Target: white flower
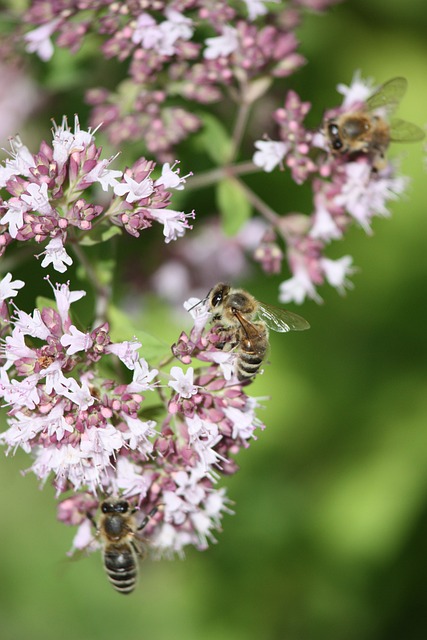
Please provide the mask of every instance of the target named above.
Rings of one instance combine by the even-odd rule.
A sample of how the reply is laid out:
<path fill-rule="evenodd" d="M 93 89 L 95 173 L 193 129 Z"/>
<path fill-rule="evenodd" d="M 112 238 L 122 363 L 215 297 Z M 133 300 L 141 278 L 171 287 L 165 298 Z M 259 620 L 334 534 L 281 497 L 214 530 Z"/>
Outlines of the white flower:
<path fill-rule="evenodd" d="M 68 269 L 66 265 L 70 266 L 73 262 L 72 258 L 68 254 L 63 246 L 63 242 L 60 236 L 57 236 L 49 241 L 43 253 L 38 255 L 44 255 L 41 265 L 44 268 L 51 264 L 56 271 L 63 273 Z"/>
<path fill-rule="evenodd" d="M 238 41 L 237 30 L 233 27 L 225 25 L 223 29 L 223 34 L 216 37 L 207 38 L 205 41 L 206 47 L 203 53 L 204 58 L 210 60 L 218 58 L 222 56 L 226 57 L 235 51 L 238 47 L 239 42 Z"/>
<path fill-rule="evenodd" d="M 150 370 L 148 364 L 144 358 L 140 358 L 135 361 L 133 369 L 133 380 L 127 387 L 127 391 L 130 393 L 140 393 L 146 390 L 153 390 L 156 384 L 151 382 L 158 375 L 158 370 L 154 369 Z"/>
<path fill-rule="evenodd" d="M 175 44 L 179 39 L 184 40 L 188 40 L 192 37 L 194 29 L 192 20 L 184 16 L 176 10 L 169 7 L 165 9 L 166 20 L 159 24 L 148 14 L 144 13 L 137 18 L 136 25 L 132 38 L 133 42 L 137 44 L 141 44 L 144 49 L 153 49 L 161 55 L 168 56 L 174 55 L 177 51 Z"/>
<path fill-rule="evenodd" d="M 60 20 L 57 18 L 27 33 L 22 37 L 27 44 L 26 49 L 27 52 L 32 53 L 36 52 L 41 59 L 46 62 L 52 57 L 54 49 L 50 37 L 54 32 Z"/>
<path fill-rule="evenodd" d="M 22 142 L 19 136 L 15 135 L 10 141 L 12 160 L 8 158 L 5 162 L 5 166 L 0 165 L 0 187 L 4 187 L 9 178 L 15 175 L 20 175 L 28 178 L 31 174 L 30 169 L 36 166 L 35 165 L 34 157 L 26 146 Z"/>
<path fill-rule="evenodd" d="M 249 20 L 255 20 L 258 16 L 266 14 L 268 10 L 265 4 L 266 0 L 244 0 L 247 7 Z M 277 3 L 281 0 L 268 0 L 269 2 L 273 2 Z"/>
<path fill-rule="evenodd" d="M 155 421 L 151 420 L 144 422 L 142 420 L 125 415 L 124 418 L 129 430 L 128 434 L 124 433 L 123 436 L 128 443 L 129 448 L 134 450 L 137 449 L 140 453 L 150 454 L 153 449 L 153 444 L 148 439 L 149 436 L 154 436 L 155 434 L 154 428 L 156 425 Z"/>
<path fill-rule="evenodd" d="M 91 395 L 89 388 L 86 382 L 83 381 L 81 387 L 74 378 L 65 378 L 67 381 L 67 388 L 62 391 L 62 395 L 70 400 L 77 405 L 81 411 L 84 411 L 90 406 L 94 403 L 95 399 Z"/>
<path fill-rule="evenodd" d="M 31 183 L 26 187 L 26 191 L 21 195 L 21 199 L 34 211 L 43 214 L 48 215 L 53 211 L 49 201 L 48 190 L 48 186 L 46 182 L 41 185 L 35 183 Z"/>
<path fill-rule="evenodd" d="M 129 204 L 148 197 L 154 192 L 153 184 L 153 180 L 147 176 L 139 183 L 126 174 L 123 177 L 125 183 L 117 183 L 114 187 L 114 192 L 117 196 L 121 197 L 126 194 L 126 200 Z"/>
<path fill-rule="evenodd" d="M 308 274 L 305 269 L 301 268 L 296 271 L 293 277 L 281 283 L 279 289 L 279 301 L 283 303 L 293 302 L 300 304 L 303 302 L 306 296 L 318 302 L 322 301 L 321 297 L 318 294 Z"/>
<path fill-rule="evenodd" d="M 175 44 L 179 39 L 187 41 L 192 37 L 194 29 L 192 19 L 185 17 L 177 11 L 167 6 L 165 13 L 167 20 L 161 23 L 159 27 L 162 37 L 158 45 L 157 49 L 160 54 L 170 56 L 176 53 L 177 51 Z"/>
<path fill-rule="evenodd" d="M 12 238 L 16 238 L 19 230 L 20 230 L 24 223 L 24 213 L 29 210 L 28 206 L 18 198 L 12 198 L 8 201 L 4 202 L 4 206 L 8 209 L 5 215 L 0 219 L 0 223 L 4 225 L 9 224 L 8 231 Z"/>
<path fill-rule="evenodd" d="M 77 115 L 75 115 L 74 122 L 74 133 L 72 133 L 66 117 L 64 115 L 62 122 L 59 126 L 54 121 L 53 134 L 53 157 L 58 165 L 58 170 L 61 170 L 70 155 L 75 151 L 82 151 L 90 145 L 94 139 L 93 133 L 90 128 L 86 131 L 80 129 L 80 123 Z"/>
<path fill-rule="evenodd" d="M 185 398 L 189 398 L 194 395 L 198 392 L 198 387 L 194 385 L 193 381 L 194 371 L 190 366 L 185 374 L 179 366 L 173 366 L 170 372 L 172 379 L 168 382 L 168 386 L 175 390 L 181 397 Z"/>
<path fill-rule="evenodd" d="M 64 407 L 62 403 L 57 403 L 50 412 L 50 413 L 43 417 L 43 427 L 47 427 L 48 435 L 51 436 L 55 435 L 59 442 L 64 436 L 65 432 L 72 433 L 74 429 L 74 427 L 68 423 L 64 417 Z"/>
<path fill-rule="evenodd" d="M 20 407 L 24 406 L 31 410 L 35 409 L 35 406 L 39 404 L 40 400 L 37 388 L 38 377 L 34 375 L 33 376 L 29 376 L 21 381 L 14 379 L 12 379 L 8 385 L 2 382 L 1 387 L 1 394 L 7 403 L 15 407 Z"/>
<path fill-rule="evenodd" d="M 200 335 L 205 326 L 212 316 L 206 299 L 202 300 L 192 297 L 185 301 L 183 304 L 184 309 L 189 312 L 194 321 L 194 330 L 196 335 Z"/>
<path fill-rule="evenodd" d="M 313 215 L 313 224 L 309 233 L 310 237 L 321 239 L 327 242 L 333 239 L 338 239 L 342 237 L 342 231 L 341 231 L 328 210 L 323 204 L 320 204 Z"/>
<path fill-rule="evenodd" d="M 352 283 L 348 281 L 346 276 L 353 274 L 356 270 L 352 265 L 353 259 L 349 254 L 339 259 L 335 260 L 331 260 L 327 258 L 321 258 L 320 263 L 326 278 L 329 284 L 337 289 L 342 294 L 344 293 L 345 287 L 350 288 L 352 287 Z"/>
<path fill-rule="evenodd" d="M 213 362 L 220 365 L 220 366 L 224 379 L 228 381 L 232 379 L 235 373 L 236 361 L 238 354 L 236 353 L 217 350 L 215 351 L 205 351 L 203 354 L 203 360 Z"/>
<path fill-rule="evenodd" d="M 343 108 L 350 108 L 354 103 L 364 102 L 372 95 L 374 88 L 372 79 L 363 80 L 361 77 L 360 70 L 356 70 L 349 87 L 341 83 L 337 85 L 337 91 L 343 95 L 344 99 L 342 105 Z"/>
<path fill-rule="evenodd" d="M 390 213 L 386 206 L 386 201 L 395 199 L 403 192 L 407 185 L 407 179 L 400 177 L 395 178 L 378 175 L 374 175 L 368 162 L 347 162 L 345 169 L 347 177 L 341 191 L 334 199 L 335 204 L 346 208 L 348 212 L 362 227 L 368 233 L 372 232 L 370 225 L 373 215 L 389 216 Z"/>
<path fill-rule="evenodd" d="M 224 412 L 227 417 L 233 424 L 233 428 L 232 437 L 235 439 L 239 437 L 245 440 L 249 439 L 253 436 L 253 432 L 256 428 L 254 412 L 250 410 L 248 411 L 243 411 L 235 407 L 225 407 Z"/>
<path fill-rule="evenodd" d="M 20 447 L 28 454 L 31 450 L 31 446 L 29 443 L 44 427 L 44 419 L 33 415 L 29 416 L 15 408 L 13 416 L 9 418 L 9 429 L 8 429 L 0 435 L 0 443 L 8 445 L 7 454 L 8 454 L 10 450 Z"/>
<path fill-rule="evenodd" d="M 15 328 L 24 334 L 44 340 L 50 335 L 50 331 L 43 321 L 39 309 L 34 309 L 32 316 L 21 310 L 16 310 L 16 315 L 14 319 Z M 1 289 L 1 282 L 0 287 Z"/>
<path fill-rule="evenodd" d="M 177 525 L 183 524 L 188 514 L 193 508 L 192 506 L 174 492 L 166 490 L 168 491 L 163 491 L 163 496 L 164 518 L 165 522 L 171 522 Z"/>
<path fill-rule="evenodd" d="M 258 150 L 253 154 L 253 161 L 256 166 L 263 168 L 265 172 L 270 172 L 282 162 L 289 148 L 290 147 L 283 142 L 278 142 L 270 140 L 259 140 L 255 142 L 255 146 Z"/>
<path fill-rule="evenodd" d="M 20 280 L 16 280 L 12 281 L 12 274 L 9 272 L 4 276 L 0 282 L 0 302 L 17 295 L 19 289 L 25 286 L 25 282 Z"/>
<path fill-rule="evenodd" d="M 63 323 L 66 324 L 68 318 L 68 314 L 71 304 L 86 295 L 85 290 L 70 291 L 68 284 L 57 284 L 54 289 L 54 293 L 56 301 L 59 314 Z"/>
<path fill-rule="evenodd" d="M 155 47 L 161 36 L 155 19 L 151 15 L 144 13 L 138 16 L 132 37 L 132 41 L 136 44 L 140 43 L 144 49 L 150 49 Z"/>
<path fill-rule="evenodd" d="M 124 497 L 139 495 L 141 502 L 146 496 L 151 483 L 150 478 L 150 474 L 142 475 L 141 468 L 140 466 L 133 463 L 127 458 L 120 456 L 117 461 L 116 466 L 116 486 L 122 493 Z"/>
<path fill-rule="evenodd" d="M 167 162 L 163 164 L 161 177 L 154 182 L 155 186 L 163 185 L 166 189 L 170 189 L 183 190 L 186 178 L 192 175 L 191 173 L 185 176 L 181 177 L 179 168 L 174 169 L 178 162 L 175 162 L 172 166 Z"/>
<path fill-rule="evenodd" d="M 86 351 L 91 348 L 93 344 L 93 340 L 89 333 L 84 333 L 80 331 L 72 324 L 68 329 L 67 333 L 62 336 L 60 341 L 63 346 L 68 348 L 66 352 L 68 355 L 72 355 L 80 351 Z"/>
<path fill-rule="evenodd" d="M 165 237 L 165 242 L 168 243 L 180 237 L 184 236 L 186 229 L 191 228 L 187 221 L 187 217 L 194 217 L 194 213 L 187 214 L 169 209 L 147 209 L 153 218 L 164 225 L 163 233 Z"/>
<path fill-rule="evenodd" d="M 4 341 L 4 345 L 1 346 L 1 355 L 7 360 L 7 364 L 6 368 L 8 368 L 16 359 L 27 358 L 34 361 L 37 359 L 36 353 L 29 347 L 25 344 L 25 336 L 20 327 L 14 327 L 11 335 L 6 337 Z"/>
<path fill-rule="evenodd" d="M 85 177 L 85 182 L 98 182 L 106 193 L 110 187 L 114 188 L 120 183 L 117 181 L 123 177 L 123 172 L 118 170 L 107 169 L 107 166 L 111 163 L 114 158 L 110 159 L 105 159 L 98 162 L 95 166 Z"/>
<path fill-rule="evenodd" d="M 135 366 L 139 358 L 138 353 L 139 348 L 142 346 L 140 342 L 135 340 L 131 341 L 124 341 L 119 343 L 115 343 L 105 346 L 105 353 L 111 353 L 117 356 L 125 365 L 128 369 L 133 370 L 135 369 Z M 147 366 L 147 372 L 148 370 L 148 364 Z"/>

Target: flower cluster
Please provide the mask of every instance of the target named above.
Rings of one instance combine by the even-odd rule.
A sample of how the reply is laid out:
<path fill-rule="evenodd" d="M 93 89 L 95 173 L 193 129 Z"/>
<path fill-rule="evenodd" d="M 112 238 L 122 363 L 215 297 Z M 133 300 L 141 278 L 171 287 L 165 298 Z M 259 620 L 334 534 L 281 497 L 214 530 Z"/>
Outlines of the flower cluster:
<path fill-rule="evenodd" d="M 187 219 L 194 216 L 194 212 L 188 214 L 170 209 L 171 190 L 183 188 L 187 176 L 181 177 L 177 165 L 164 164 L 160 175 L 156 180 L 152 176 L 156 163 L 140 158 L 134 165 L 123 172 L 108 167 L 114 158 L 101 159 L 102 149 L 95 144 L 94 132 L 81 130 L 76 115 L 73 133 L 64 117 L 62 124 L 54 127 L 52 146 L 43 141 L 37 153 L 32 154 L 17 136 L 12 140 L 10 158 L 0 165 L 0 187 L 5 189 L 9 197 L 0 199 L 0 256 L 13 240 L 22 241 L 32 240 L 38 243 L 46 242 L 42 267 L 52 264 L 57 271 L 64 272 L 73 261 L 64 248 L 65 243 L 76 244 L 96 226 L 98 238 L 109 238 L 115 230 L 123 229 L 135 237 L 155 222 L 163 225 L 165 239 L 167 243 L 184 235 L 186 229 L 191 228 Z M 94 191 L 94 186 L 111 195 L 106 197 Z"/>
<path fill-rule="evenodd" d="M 88 3 L 33 0 L 24 17 L 27 23 L 38 26 L 24 35 L 27 52 L 35 52 L 46 62 L 53 54 L 52 36 L 56 35 L 56 44 L 76 52 L 90 32 L 97 32 L 103 38 L 102 51 L 105 58 L 116 58 L 120 61 L 129 60 L 129 76 L 114 92 L 101 88 L 89 90 L 87 100 L 93 106 L 92 121 L 94 127 L 102 122 L 114 144 L 119 144 L 124 140 L 143 139 L 149 152 L 162 161 L 172 161 L 172 147 L 198 129 L 201 123 L 192 109 L 179 103 L 176 97 L 202 104 L 221 101 L 225 88 L 238 96 L 249 97 L 251 83 L 259 78 L 289 76 L 306 61 L 297 51 L 298 42 L 294 32 L 301 21 L 304 8 L 323 10 L 338 0 L 291 0 L 284 5 L 276 0 L 267 7 L 265 0 L 246 0 L 242 2 L 212 2 L 205 0 L 159 0 L 154 3 L 140 3 L 129 0 L 120 3 L 110 0 Z"/>
<path fill-rule="evenodd" d="M 371 224 L 373 216 L 389 216 L 387 203 L 401 195 L 407 184 L 407 179 L 396 174 L 395 166 L 390 162 L 385 162 L 385 167 L 378 171 L 370 154 L 362 153 L 332 154 L 325 131 L 314 132 L 305 128 L 303 121 L 312 106 L 307 102 L 302 102 L 295 92 L 289 91 L 286 97 L 284 107 L 277 110 L 274 117 L 279 126 L 280 140 L 260 140 L 255 143 L 256 149 L 253 159 L 254 163 L 268 172 L 279 166 L 285 166 L 290 170 L 292 179 L 298 184 L 310 183 L 313 195 L 313 210 L 309 216 L 295 213 L 285 216 L 280 216 L 270 234 L 272 240 L 267 248 L 261 245 L 257 250 L 258 259 L 268 272 L 277 272 L 277 262 L 282 254 L 277 239 L 278 234 L 286 243 L 286 256 L 293 277 L 281 283 L 279 298 L 281 302 L 303 302 L 306 297 L 321 301 L 317 288 L 326 281 L 342 293 L 346 287 L 352 286 L 347 277 L 354 272 L 351 256 L 346 255 L 335 261 L 324 256 L 325 248 L 331 240 L 341 239 L 351 224 L 356 221 L 367 233 L 371 233 Z M 369 82 L 363 82 L 357 73 L 350 87 L 339 85 L 338 89 L 344 96 L 343 105 L 325 114 L 325 123 L 329 118 L 363 109 L 367 99 L 373 91 Z M 276 262 L 271 260 L 272 251 L 277 257 Z"/>
<path fill-rule="evenodd" d="M 255 428 L 263 426 L 255 416 L 257 401 L 247 396 L 230 371 L 225 378 L 226 365 L 215 364 L 215 353 L 222 355 L 204 335 L 204 325 L 209 317 L 201 304 L 197 306 L 195 326 L 189 337 L 182 335 L 174 350 L 188 366 L 196 357 L 206 362 L 185 369 L 175 364 L 162 373 L 151 367 L 140 354 L 138 341 L 111 342 L 107 323 L 89 332 L 80 331 L 72 322 L 70 306 L 86 294 L 83 290 L 73 292 L 67 283 L 53 287 L 56 305 L 35 309 L 29 315 L 13 304 L 13 313 L 9 316 L 8 301 L 25 285 L 8 274 L 0 283 L 1 316 L 4 336 L 1 351 L 0 396 L 8 407 L 8 429 L 0 435 L 0 441 L 10 453 L 20 448 L 34 457 L 30 470 L 44 483 L 51 478 L 60 498 L 59 519 L 68 524 L 80 525 L 74 544 L 74 548 L 86 548 L 93 540 L 88 513 L 94 514 L 100 499 L 107 495 L 121 495 L 146 514 L 158 506 L 158 513 L 148 527 L 154 546 L 160 554 L 182 553 L 184 546 L 191 544 L 203 549 L 219 527 L 222 514 L 228 511 L 225 489 L 214 486 L 221 474 L 233 474 L 238 469 L 232 457 L 253 438 Z M 153 406 L 166 417 L 157 423 L 149 416 Z M 117 381 L 117 358 L 125 378 Z"/>

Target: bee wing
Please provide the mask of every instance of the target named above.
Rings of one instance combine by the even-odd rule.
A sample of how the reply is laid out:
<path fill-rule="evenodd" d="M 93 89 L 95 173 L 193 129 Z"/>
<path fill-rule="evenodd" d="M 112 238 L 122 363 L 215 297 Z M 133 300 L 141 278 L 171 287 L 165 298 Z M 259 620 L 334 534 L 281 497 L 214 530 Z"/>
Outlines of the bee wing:
<path fill-rule="evenodd" d="M 260 337 L 260 332 L 256 326 L 237 311 L 235 311 L 235 315 L 244 331 L 248 340 Z"/>
<path fill-rule="evenodd" d="M 300 331 L 310 329 L 310 323 L 302 317 L 289 311 L 263 303 L 259 303 L 258 311 L 257 315 L 263 320 L 269 329 L 277 332 Z"/>
<path fill-rule="evenodd" d="M 393 119 L 390 124 L 390 140 L 397 142 L 414 142 L 423 140 L 425 137 L 425 132 L 421 128 L 414 124 L 405 121 L 400 119 Z"/>
<path fill-rule="evenodd" d="M 395 77 L 382 85 L 366 100 L 368 110 L 372 110 L 387 106 L 389 111 L 393 111 L 398 105 L 406 91 L 407 87 L 407 80 L 403 77 Z"/>

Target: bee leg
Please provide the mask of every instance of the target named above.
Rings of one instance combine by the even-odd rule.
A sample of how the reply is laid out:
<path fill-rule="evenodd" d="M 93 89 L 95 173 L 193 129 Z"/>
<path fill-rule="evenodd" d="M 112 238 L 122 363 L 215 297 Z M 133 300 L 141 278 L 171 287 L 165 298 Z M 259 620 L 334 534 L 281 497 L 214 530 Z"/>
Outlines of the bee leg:
<path fill-rule="evenodd" d="M 234 349 L 238 344 L 238 340 L 232 335 L 236 333 L 232 331 L 231 332 L 230 328 L 221 326 L 216 329 L 216 333 L 223 335 L 224 340 L 215 344 L 216 348 L 221 350 L 230 351 Z"/>
<path fill-rule="evenodd" d="M 138 525 L 137 531 L 140 531 L 145 528 L 151 518 L 155 515 L 158 510 L 158 507 L 154 507 L 149 513 L 143 520 L 139 526 Z"/>

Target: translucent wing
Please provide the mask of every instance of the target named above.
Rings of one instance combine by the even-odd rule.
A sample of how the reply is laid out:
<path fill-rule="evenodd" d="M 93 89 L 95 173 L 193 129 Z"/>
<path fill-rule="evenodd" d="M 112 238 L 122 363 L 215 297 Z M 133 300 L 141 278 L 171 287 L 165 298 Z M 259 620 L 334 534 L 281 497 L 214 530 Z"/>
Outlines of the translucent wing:
<path fill-rule="evenodd" d="M 302 317 L 289 311 L 260 302 L 257 314 L 266 324 L 269 329 L 277 332 L 300 331 L 305 330 L 310 328 L 310 324 Z"/>
<path fill-rule="evenodd" d="M 400 119 L 393 119 L 390 124 L 390 140 L 400 142 L 414 142 L 423 140 L 425 137 L 425 132 L 421 128 L 414 124 L 405 121 Z"/>
<path fill-rule="evenodd" d="M 407 87 L 407 80 L 402 77 L 396 77 L 383 84 L 366 100 L 367 104 L 368 110 L 373 110 L 382 107 L 388 107 L 389 111 L 393 111 L 398 105 L 406 91 Z"/>

